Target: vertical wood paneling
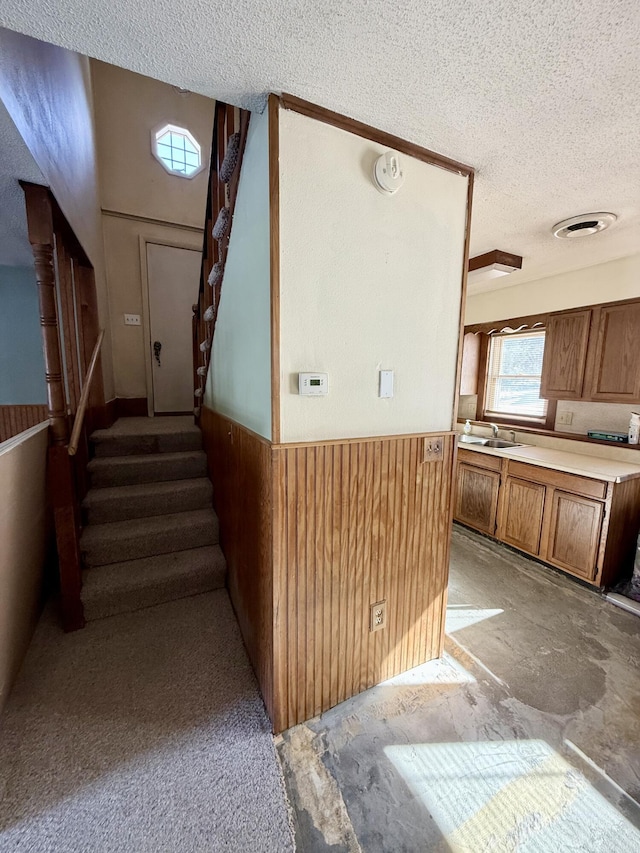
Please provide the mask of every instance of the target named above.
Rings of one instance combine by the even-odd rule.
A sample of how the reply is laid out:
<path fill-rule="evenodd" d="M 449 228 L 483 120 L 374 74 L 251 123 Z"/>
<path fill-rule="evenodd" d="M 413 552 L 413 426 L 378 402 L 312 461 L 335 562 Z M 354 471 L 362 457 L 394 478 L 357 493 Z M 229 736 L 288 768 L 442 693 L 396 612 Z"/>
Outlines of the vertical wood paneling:
<path fill-rule="evenodd" d="M 214 488 L 214 501 L 220 520 L 221 542 L 229 567 L 228 585 L 243 636 L 276 732 L 312 717 L 368 687 L 441 654 L 444 596 L 448 573 L 453 437 L 445 435 L 443 460 L 424 462 L 424 438 L 403 437 L 292 446 L 273 446 L 260 437 L 204 407 L 201 422 Z M 387 601 L 387 625 L 382 631 L 369 632 L 370 604 L 383 599 Z"/>
<path fill-rule="evenodd" d="M 220 522 L 220 540 L 228 565 L 228 587 L 246 647 L 260 685 L 267 710 L 274 720 L 273 695 L 273 629 L 274 607 L 272 564 L 273 558 L 271 448 L 263 439 L 203 407 L 201 417 L 201 425 L 210 474 L 214 485 L 214 503 Z"/>
<path fill-rule="evenodd" d="M 275 469 L 282 474 L 282 485 L 274 502 L 274 553 L 280 556 L 274 564 L 274 599 L 286 603 L 286 611 L 279 607 L 274 623 L 274 665 L 276 673 L 274 729 L 279 730 L 311 717 L 366 688 L 440 654 L 445 589 L 447 584 L 453 439 L 445 435 L 443 460 L 424 462 L 424 438 L 414 437 L 273 448 Z M 387 627 L 380 632 L 369 632 L 369 605 L 381 599 L 387 600 Z"/>
<path fill-rule="evenodd" d="M 48 419 L 47 405 L 2 405 L 0 408 L 0 442 L 7 440 L 29 428 L 38 424 Z"/>

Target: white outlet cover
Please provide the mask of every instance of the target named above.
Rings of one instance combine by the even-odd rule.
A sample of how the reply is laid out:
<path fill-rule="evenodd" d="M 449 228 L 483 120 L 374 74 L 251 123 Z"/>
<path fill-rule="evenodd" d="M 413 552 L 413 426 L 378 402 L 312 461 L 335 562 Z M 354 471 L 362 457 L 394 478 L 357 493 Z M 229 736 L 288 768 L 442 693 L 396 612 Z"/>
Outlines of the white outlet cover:
<path fill-rule="evenodd" d="M 136 314 L 124 314 L 124 325 L 141 326 L 141 319 L 140 315 Z"/>

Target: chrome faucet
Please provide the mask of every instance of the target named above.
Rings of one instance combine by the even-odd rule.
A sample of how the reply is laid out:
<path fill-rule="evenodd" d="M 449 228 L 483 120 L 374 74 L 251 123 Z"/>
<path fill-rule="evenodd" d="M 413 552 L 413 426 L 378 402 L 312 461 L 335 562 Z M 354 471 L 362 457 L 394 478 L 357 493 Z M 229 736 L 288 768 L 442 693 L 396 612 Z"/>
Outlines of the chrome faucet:
<path fill-rule="evenodd" d="M 490 429 L 491 427 L 492 433 L 494 438 L 498 438 L 499 428 L 497 424 L 493 423 L 489 423 Z"/>
<path fill-rule="evenodd" d="M 512 442 L 515 443 L 516 441 L 516 433 L 514 430 L 510 430 L 509 433 Z"/>

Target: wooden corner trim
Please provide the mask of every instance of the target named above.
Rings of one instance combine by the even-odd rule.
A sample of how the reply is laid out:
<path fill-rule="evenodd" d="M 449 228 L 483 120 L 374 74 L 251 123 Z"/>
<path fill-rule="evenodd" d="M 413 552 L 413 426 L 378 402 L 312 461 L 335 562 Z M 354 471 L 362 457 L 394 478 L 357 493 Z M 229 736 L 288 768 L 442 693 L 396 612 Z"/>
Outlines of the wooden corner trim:
<path fill-rule="evenodd" d="M 458 349 L 456 365 L 453 408 L 452 413 L 452 424 L 454 428 L 457 419 L 459 402 L 459 391 L 461 384 L 462 367 L 465 329 L 464 324 L 464 317 L 466 309 L 470 242 L 470 234 L 472 210 L 474 181 L 474 175 L 472 172 L 468 178 L 465 229 L 460 300 L 458 334 Z"/>
<path fill-rule="evenodd" d="M 270 94 L 268 104 L 269 190 L 270 224 L 270 291 L 271 313 L 271 440 L 275 443 L 279 443 L 281 429 L 280 416 L 280 227 L 279 148 L 279 114 L 280 102 L 276 95 Z"/>
<path fill-rule="evenodd" d="M 278 101 L 284 109 L 293 111 L 378 143 L 384 146 L 427 163 L 464 176 L 471 176 L 475 170 L 470 166 L 443 156 L 414 143 L 346 116 L 283 92 Z"/>

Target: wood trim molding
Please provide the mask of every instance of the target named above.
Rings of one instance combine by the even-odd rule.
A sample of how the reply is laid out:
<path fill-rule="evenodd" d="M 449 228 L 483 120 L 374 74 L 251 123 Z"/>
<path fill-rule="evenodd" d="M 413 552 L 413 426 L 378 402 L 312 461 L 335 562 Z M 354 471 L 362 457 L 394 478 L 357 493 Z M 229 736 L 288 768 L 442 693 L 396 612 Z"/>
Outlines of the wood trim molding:
<path fill-rule="evenodd" d="M 351 118 L 283 92 L 279 99 L 283 108 L 331 125 L 348 132 L 376 142 L 382 145 L 432 165 L 466 176 L 471 176 L 475 172 L 472 167 L 445 157 L 416 144 Z"/>
<path fill-rule="evenodd" d="M 357 437 L 318 440 L 306 442 L 299 442 L 272 444 L 273 450 L 286 449 L 302 449 L 314 447 L 325 447 L 376 442 L 392 441 L 447 436 L 457 436 L 457 431 L 452 429 L 429 432 L 376 435 Z"/>
<path fill-rule="evenodd" d="M 137 222 L 193 232 L 203 236 L 204 231 L 202 226 L 190 225 L 167 220 L 138 215 L 106 208 L 101 208 L 102 215 L 114 218 L 123 219 Z"/>
<path fill-rule="evenodd" d="M 513 254 L 499 250 L 493 250 L 468 260 L 468 271 L 472 272 L 481 268 L 495 264 L 500 264 L 513 267 L 517 269 L 521 269 L 522 263 L 522 257 L 518 255 Z"/>
<path fill-rule="evenodd" d="M 497 333 L 508 330 L 514 331 L 520 328 L 531 328 L 535 325 L 541 324 L 545 326 L 548 320 L 549 312 L 525 316 L 475 324 L 465 325 L 464 330 L 465 334 L 471 333 L 473 334 L 484 333 L 486 334 Z"/>
<path fill-rule="evenodd" d="M 277 97 L 271 93 L 268 100 L 269 170 L 270 219 L 270 278 L 271 300 L 271 417 L 272 441 L 277 444 L 281 439 L 280 398 L 281 387 L 280 376 L 280 200 L 279 177 L 279 111 L 280 103 Z"/>
<path fill-rule="evenodd" d="M 466 218 L 465 227 L 465 236 L 463 254 L 462 279 L 459 318 L 459 331 L 458 350 L 454 389 L 459 389 L 461 381 L 465 331 L 464 324 L 464 316 L 466 308 L 470 238 L 474 181 L 474 176 L 472 172 L 468 177 Z M 459 400 L 459 393 L 454 393 L 452 420 L 452 426 L 456 423 Z"/>

